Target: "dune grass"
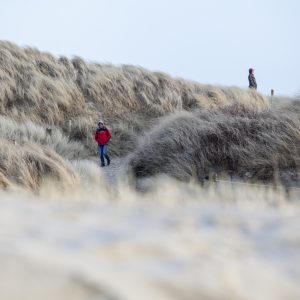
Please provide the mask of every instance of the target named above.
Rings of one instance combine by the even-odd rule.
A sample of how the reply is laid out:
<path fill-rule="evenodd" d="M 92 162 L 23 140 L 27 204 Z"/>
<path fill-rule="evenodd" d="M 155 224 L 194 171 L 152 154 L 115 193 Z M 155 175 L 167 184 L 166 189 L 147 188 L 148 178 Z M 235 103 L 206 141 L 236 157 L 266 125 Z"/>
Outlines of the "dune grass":
<path fill-rule="evenodd" d="M 183 180 L 189 180 L 192 176 L 202 181 L 212 173 L 220 173 L 224 172 L 248 180 L 274 181 L 278 175 L 284 181 L 288 175 L 292 179 L 298 181 L 298 170 L 300 166 L 300 131 L 299 104 L 295 102 L 281 110 L 254 111 L 244 107 L 235 105 L 221 109 L 206 111 L 182 112 L 165 119 L 154 128 L 149 135 L 142 140 L 141 144 L 132 157 L 130 163 L 136 177 L 142 177 L 165 173 Z"/>
<path fill-rule="evenodd" d="M 38 191 L 41 185 L 48 180 L 59 182 L 59 187 L 75 185 L 78 177 L 69 163 L 55 152 L 47 147 L 32 143 L 25 143 L 21 146 L 12 142 L 6 140 L 0 139 L 0 147 L 1 151 L 0 160 L 0 181 L 1 186 L 6 188 L 12 185 L 19 186 L 29 190 Z"/>
<path fill-rule="evenodd" d="M 153 299 L 158 295 L 163 299 L 255 299 L 260 296 L 265 299 L 299 299 L 299 255 L 299 188 L 287 194 L 284 188 L 265 185 L 257 186 L 228 182 L 208 182 L 203 186 L 198 184 L 212 175 L 236 176 L 243 180 L 282 183 L 298 182 L 298 171 L 300 163 L 300 103 L 296 102 L 270 107 L 268 99 L 254 91 L 235 88 L 215 87 L 173 78 L 163 73 L 153 73 L 139 67 L 103 65 L 86 62 L 80 58 L 57 57 L 31 48 L 22 48 L 8 42 L 0 42 L 0 210 L 2 257 L 3 262 L 1 295 L 7 298 L 7 291 L 19 298 L 40 299 L 39 291 L 51 297 L 56 292 L 64 299 L 74 292 L 73 283 L 95 297 Z M 112 165 L 104 171 L 96 164 L 96 145 L 93 134 L 99 117 L 105 120 L 113 136 L 109 149 L 113 157 Z M 110 170 L 122 173 L 125 179 L 108 184 L 106 176 Z M 146 178 L 153 184 L 142 193 L 135 187 Z M 122 171 L 112 169 L 118 157 L 128 163 Z M 87 295 L 78 293 L 78 298 L 86 299 Z"/>
<path fill-rule="evenodd" d="M 139 67 L 125 65 L 118 67 L 93 63 L 88 63 L 77 57 L 70 59 L 63 57 L 56 57 L 31 48 L 22 48 L 8 42 L 0 42 L 0 114 L 17 120 L 30 121 L 38 124 L 55 126 L 59 127 L 73 139 L 84 141 L 91 150 L 93 146 L 93 132 L 98 119 L 105 119 L 115 135 L 111 145 L 112 154 L 117 155 L 123 155 L 134 148 L 135 137 L 141 130 L 148 129 L 154 119 L 179 110 L 191 110 L 205 108 L 221 107 L 235 103 L 242 103 L 249 108 L 262 109 L 268 106 L 268 100 L 256 92 L 234 88 L 226 88 L 203 85 L 174 78 L 162 73 L 153 73 Z M 73 126 L 69 128 L 69 120 Z M 127 142 L 124 146 L 124 138 Z"/>
<path fill-rule="evenodd" d="M 113 136 L 109 149 L 111 155 L 122 157 L 135 151 L 141 136 L 147 135 L 150 129 L 167 116 L 182 112 L 205 111 L 235 105 L 243 105 L 247 110 L 262 111 L 268 109 L 270 103 L 265 97 L 254 91 L 235 88 L 216 87 L 173 78 L 166 74 L 157 72 L 150 72 L 140 67 L 124 65 L 118 67 L 110 65 L 87 62 L 78 57 L 73 58 L 59 57 L 31 48 L 22 48 L 14 44 L 2 41 L 0 45 L 0 136 L 3 146 L 0 151 L 5 159 L 0 167 L 2 186 L 7 186 L 10 181 L 36 189 L 41 181 L 41 176 L 55 174 L 54 178 L 69 177 L 70 170 L 66 166 L 72 161 L 93 158 L 97 155 L 94 134 L 98 119 L 104 119 Z M 38 162 L 28 163 L 27 155 L 37 152 Z M 57 161 L 61 162 L 62 172 L 56 165 Z M 37 168 L 37 177 L 29 174 L 35 172 L 33 168 Z M 15 158 L 18 149 L 20 153 L 19 157 Z M 17 163 L 8 161 L 16 158 Z M 50 165 L 55 169 L 48 172 Z M 40 164 L 47 164 L 47 167 L 40 167 Z M 28 184 L 24 181 L 28 175 Z M 9 148 L 11 152 L 4 152 Z"/>

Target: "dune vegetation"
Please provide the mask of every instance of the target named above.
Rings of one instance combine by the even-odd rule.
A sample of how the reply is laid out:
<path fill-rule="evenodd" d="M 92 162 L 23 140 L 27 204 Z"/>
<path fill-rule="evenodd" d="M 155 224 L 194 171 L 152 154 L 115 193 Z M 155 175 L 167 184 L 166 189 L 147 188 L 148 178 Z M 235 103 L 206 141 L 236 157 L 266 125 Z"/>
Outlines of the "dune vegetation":
<path fill-rule="evenodd" d="M 66 160 L 66 164 L 60 164 L 66 173 L 70 172 L 64 166 L 71 161 L 90 158 L 95 158 L 97 154 L 93 135 L 98 120 L 103 118 L 111 130 L 113 137 L 110 147 L 110 153 L 115 157 L 123 157 L 135 149 L 141 136 L 147 135 L 149 130 L 158 123 L 163 122 L 165 116 L 180 112 L 205 111 L 240 104 L 248 110 L 262 111 L 268 108 L 268 100 L 256 92 L 235 88 L 226 88 L 203 85 L 174 78 L 162 73 L 150 72 L 139 67 L 103 65 L 95 63 L 89 63 L 77 57 L 70 59 L 63 57 L 58 57 L 30 48 L 22 48 L 8 42 L 0 42 L 0 136 L 2 145 L 11 145 L 10 149 L 31 147 L 31 150 L 41 148 L 38 156 L 45 155 L 44 161 L 51 157 L 50 153 L 54 153 L 59 156 L 62 161 Z M 18 164 L 27 170 L 18 169 L 12 172 L 13 163 L 7 168 L 9 154 L 6 152 L 0 166 L 1 176 L 9 182 L 21 183 L 25 186 L 35 187 L 39 186 L 40 179 L 35 183 L 30 182 L 26 183 L 22 180 L 22 173 L 32 172 L 33 165 L 27 163 L 25 158 L 18 158 L 25 162 Z M 55 170 L 46 173 L 57 179 L 59 173 L 52 164 Z M 37 168 L 39 174 L 41 170 Z"/>
<path fill-rule="evenodd" d="M 292 181 L 298 182 L 298 170 L 300 166 L 300 130 L 299 103 L 295 103 L 290 107 L 280 110 L 266 110 L 260 111 L 250 110 L 242 106 L 236 105 L 205 111 L 181 112 L 165 118 L 163 122 L 154 127 L 135 152 L 130 163 L 137 177 L 142 177 L 165 173 L 183 180 L 189 180 L 193 177 L 201 181 L 213 174 L 226 173 L 231 176 L 236 176 L 246 180 L 255 180 L 270 181 L 279 180 L 285 184 Z"/>
<path fill-rule="evenodd" d="M 298 170 L 300 166 L 300 102 L 294 98 L 285 103 L 278 98 L 271 100 L 255 91 L 231 87 L 217 87 L 174 78 L 162 73 L 148 71 L 139 67 L 103 65 L 76 58 L 57 57 L 31 48 L 23 48 L 8 42 L 0 42 L 0 261 L 0 298 L 7 299 L 143 299 L 237 299 L 241 300 L 272 299 L 299 299 L 300 258 Z M 100 169 L 94 134 L 99 119 L 104 120 L 113 135 L 108 149 L 112 157 L 112 165 Z"/>
<path fill-rule="evenodd" d="M 57 57 L 32 48 L 23 48 L 8 42 L 0 42 L 0 127 L 1 157 L 0 164 L 1 186 L 6 187 L 11 183 L 38 190 L 44 176 L 56 180 L 70 182 L 71 178 L 80 177 L 75 167 L 96 160 L 97 156 L 94 133 L 98 119 L 104 119 L 113 136 L 109 150 L 113 157 L 127 158 L 129 162 L 129 170 L 138 178 L 164 173 L 176 178 L 187 181 L 193 178 L 201 182 L 212 174 L 226 174 L 253 181 L 260 180 L 265 182 L 279 180 L 283 183 L 291 180 L 298 181 L 299 155 L 300 138 L 299 134 L 300 124 L 298 113 L 300 109 L 298 102 L 289 101 L 288 105 L 271 105 L 268 99 L 255 91 L 232 87 L 230 88 L 211 86 L 174 78 L 162 73 L 148 71 L 139 67 L 103 65 L 85 61 L 80 58 Z M 37 172 L 33 177 L 25 174 L 31 174 Z"/>

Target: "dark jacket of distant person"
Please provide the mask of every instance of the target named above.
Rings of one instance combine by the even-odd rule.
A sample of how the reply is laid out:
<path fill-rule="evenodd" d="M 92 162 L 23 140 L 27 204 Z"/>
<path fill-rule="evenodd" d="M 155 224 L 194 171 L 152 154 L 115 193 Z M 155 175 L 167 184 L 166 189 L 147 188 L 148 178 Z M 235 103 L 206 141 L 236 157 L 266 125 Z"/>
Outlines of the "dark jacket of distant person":
<path fill-rule="evenodd" d="M 250 68 L 249 70 L 249 74 L 248 78 L 249 82 L 249 88 L 257 90 L 257 85 L 256 80 L 254 74 L 254 69 Z"/>

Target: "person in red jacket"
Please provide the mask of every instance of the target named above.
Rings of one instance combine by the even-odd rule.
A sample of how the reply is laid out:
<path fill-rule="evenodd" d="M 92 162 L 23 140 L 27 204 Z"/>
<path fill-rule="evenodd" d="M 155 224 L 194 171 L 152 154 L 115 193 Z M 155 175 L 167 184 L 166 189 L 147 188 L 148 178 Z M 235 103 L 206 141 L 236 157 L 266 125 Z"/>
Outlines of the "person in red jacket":
<path fill-rule="evenodd" d="M 101 162 L 101 167 L 104 167 L 105 165 L 105 159 L 104 159 L 105 157 L 107 161 L 107 165 L 110 165 L 111 160 L 107 153 L 107 145 L 111 138 L 111 136 L 110 132 L 105 126 L 103 121 L 99 121 L 98 123 L 98 127 L 95 134 L 95 139 L 98 143 L 98 152 L 100 156 Z"/>

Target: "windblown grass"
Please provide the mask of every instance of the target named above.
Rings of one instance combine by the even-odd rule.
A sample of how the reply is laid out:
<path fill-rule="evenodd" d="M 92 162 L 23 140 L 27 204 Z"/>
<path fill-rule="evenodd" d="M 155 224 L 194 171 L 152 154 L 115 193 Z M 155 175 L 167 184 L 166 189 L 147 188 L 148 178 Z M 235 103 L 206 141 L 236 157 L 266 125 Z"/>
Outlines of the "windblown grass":
<path fill-rule="evenodd" d="M 137 147 L 139 136 L 145 135 L 162 117 L 180 112 L 204 111 L 241 103 L 248 110 L 261 111 L 268 108 L 268 100 L 257 92 L 233 88 L 215 87 L 173 78 L 163 73 L 153 73 L 141 68 L 125 65 L 118 67 L 86 62 L 80 58 L 57 57 L 31 48 L 22 48 L 8 42 L 0 42 L 0 136 L 3 145 L 2 152 L 10 145 L 12 150 L 3 154 L 6 159 L 14 159 L 18 148 L 21 154 L 18 159 L 19 168 L 13 172 L 12 167 L 18 167 L 15 163 L 8 161 L 2 164 L 1 186 L 8 186 L 10 181 L 36 189 L 44 174 L 52 173 L 59 178 L 65 176 L 56 167 L 56 160 L 60 161 L 63 170 L 70 160 L 82 160 L 96 156 L 96 145 L 94 139 L 94 133 L 98 119 L 104 119 L 111 130 L 113 138 L 109 148 L 111 156 L 125 156 Z M 48 155 L 51 162 L 46 169 L 22 160 L 29 152 L 41 151 L 39 158 L 44 164 Z M 37 177 L 28 173 L 34 173 L 34 165 L 37 169 Z M 54 167 L 54 171 L 45 171 L 50 165 Z M 58 154 L 53 162 L 53 153 Z M 47 134 L 47 129 L 51 129 L 51 134 Z M 28 175 L 28 183 L 25 182 Z"/>
<path fill-rule="evenodd" d="M 276 174 L 283 178 L 289 174 L 294 180 L 298 179 L 297 171 L 300 166 L 300 120 L 298 112 L 299 104 L 295 103 L 282 110 L 268 110 L 260 112 L 247 109 L 243 106 L 234 105 L 226 108 L 208 111 L 181 112 L 163 120 L 151 132 L 143 141 L 131 159 L 131 165 L 136 176 L 141 177 L 150 176 L 161 173 L 165 173 L 180 179 L 187 180 L 192 177 L 196 177 L 201 181 L 211 173 L 217 173 L 226 172 L 231 175 L 236 175 L 245 179 L 257 179 L 266 181 L 275 180 Z"/>
<path fill-rule="evenodd" d="M 270 108 L 267 99 L 254 91 L 208 86 L 173 78 L 165 74 L 149 72 L 139 67 L 102 65 L 86 62 L 79 58 L 58 58 L 31 48 L 24 49 L 8 42 L 0 42 L 0 189 L 13 189 L 17 187 L 22 193 L 0 191 L 0 242 L 1 246 L 0 298 L 7 299 L 11 294 L 18 298 L 40 299 L 42 294 L 49 298 L 72 298 L 76 284 L 78 299 L 85 299 L 90 296 L 99 299 L 258 299 L 299 299 L 299 216 L 298 189 L 287 201 L 285 189 L 216 183 L 203 187 L 191 179 L 202 180 L 212 173 L 228 173 L 249 180 L 282 180 L 284 175 L 297 176 L 300 160 L 300 107 L 298 103 Z M 163 173 L 190 183 L 180 182 L 163 175 L 152 179 L 153 185 L 142 194 L 131 186 L 131 176 L 125 173 L 126 180 L 107 185 L 105 176 L 113 169 L 116 158 L 104 172 L 95 162 L 94 129 L 99 118 L 105 119 L 112 132 L 113 138 L 109 148 L 113 155 L 123 157 L 129 153 L 130 168 L 137 177 L 147 177 Z M 35 196 L 31 193 L 24 193 L 24 189 L 37 192 Z"/>
<path fill-rule="evenodd" d="M 31 121 L 19 122 L 7 117 L 0 116 L 0 138 L 8 140 L 17 143 L 21 148 L 24 143 L 33 143 L 42 145 L 47 146 L 66 159 L 72 159 L 83 158 L 89 156 L 90 154 L 87 150 L 82 143 L 74 141 L 70 141 L 68 137 L 57 127 L 51 128 L 51 132 L 47 134 L 47 128 L 44 126 L 36 124 Z"/>
<path fill-rule="evenodd" d="M 94 184 L 92 192 L 75 188 L 63 193 L 52 188 L 34 198 L 29 195 L 0 192 L 0 299 L 28 299 L 32 300 L 49 299 L 120 299 L 146 300 L 159 299 L 169 300 L 178 299 L 190 300 L 201 299 L 217 300 L 224 299 L 255 300 L 259 299 L 288 300 L 299 299 L 300 241 L 299 235 L 300 213 L 299 202 L 286 201 L 284 191 L 249 186 L 235 187 L 220 184 L 218 188 L 204 189 L 198 185 L 181 183 L 168 179 L 161 179 L 156 181 L 151 191 L 141 194 L 124 186 L 114 193 Z"/>
<path fill-rule="evenodd" d="M 237 103 L 242 103 L 249 108 L 262 109 L 268 107 L 268 101 L 262 96 L 254 91 L 243 90 L 236 88 L 220 88 L 172 78 L 164 73 L 152 73 L 139 67 L 125 66 L 117 67 L 86 62 L 79 58 L 69 59 L 65 57 L 58 58 L 31 48 L 22 48 L 7 42 L 0 42 L 0 114 L 17 120 L 30 121 L 38 124 L 55 126 L 59 127 L 73 139 L 84 143 L 91 151 L 94 147 L 93 134 L 97 121 L 100 117 L 105 119 L 112 130 L 114 138 L 111 144 L 111 150 L 113 155 L 124 155 L 135 147 L 136 137 L 141 131 L 150 127 L 152 121 L 159 117 L 181 110 L 190 110 L 206 108 L 221 107 Z M 71 120 L 71 129 L 69 126 Z"/>
<path fill-rule="evenodd" d="M 0 147 L 1 151 L 0 160 L 0 183 L 2 187 L 8 187 L 12 184 L 23 187 L 23 188 L 37 191 L 46 180 L 49 180 L 57 182 L 59 187 L 70 186 L 76 183 L 78 179 L 70 164 L 60 156 L 50 149 L 34 143 L 24 143 L 22 147 L 6 140 L 0 139 Z"/>

